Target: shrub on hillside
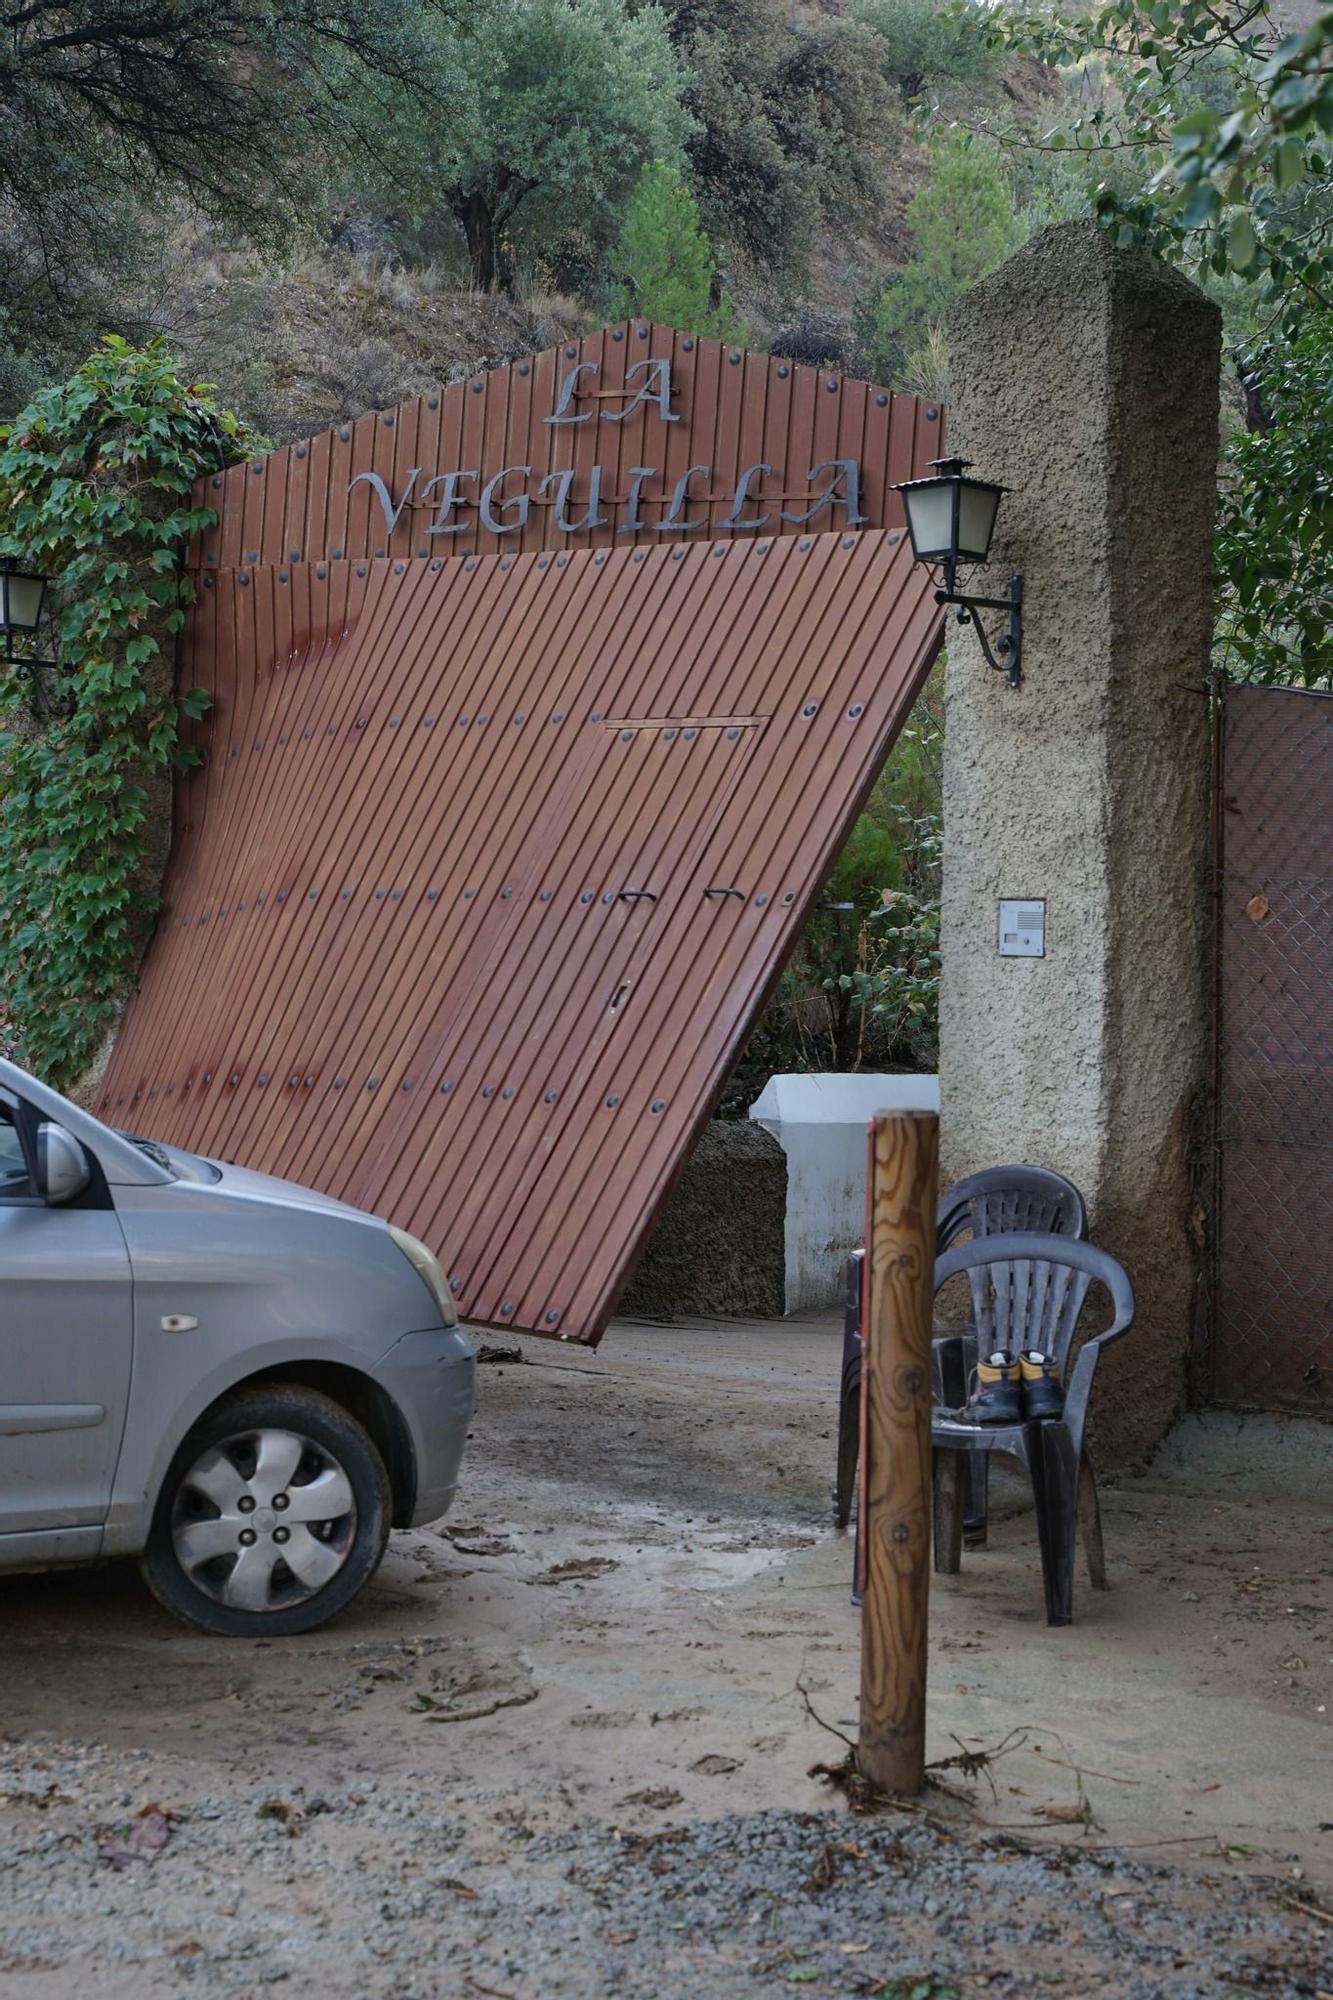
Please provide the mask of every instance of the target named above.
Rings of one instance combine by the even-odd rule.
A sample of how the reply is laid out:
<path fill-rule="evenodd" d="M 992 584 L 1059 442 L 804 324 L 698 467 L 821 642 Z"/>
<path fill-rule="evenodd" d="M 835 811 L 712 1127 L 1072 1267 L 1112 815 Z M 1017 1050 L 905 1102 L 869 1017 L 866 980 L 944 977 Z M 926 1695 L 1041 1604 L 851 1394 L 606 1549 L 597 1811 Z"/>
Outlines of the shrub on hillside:
<path fill-rule="evenodd" d="M 910 104 L 931 88 L 951 84 L 974 85 L 991 83 L 997 78 L 1001 61 L 985 40 L 991 10 L 971 0 L 950 7 L 937 0 L 853 0 L 853 17 L 877 37 L 882 72 L 893 83 L 905 104 Z"/>
<path fill-rule="evenodd" d="M 885 164 L 902 130 L 896 97 L 881 75 L 876 40 L 853 22 L 806 14 L 803 18 L 769 0 L 663 0 L 687 78 L 685 102 L 697 125 L 687 144 L 690 171 L 709 234 L 769 270 L 801 263 L 823 218 L 865 218 L 882 192 Z"/>
<path fill-rule="evenodd" d="M 803 305 L 794 315 L 774 332 L 770 345 L 772 353 L 805 365 L 831 367 L 845 371 L 851 366 L 853 339 L 850 323 L 845 316 L 810 305 Z"/>
<path fill-rule="evenodd" d="M 619 282 L 613 308 L 623 317 L 632 314 L 691 333 L 727 339 L 743 339 L 746 331 L 728 300 L 719 296 L 713 254 L 700 224 L 698 206 L 677 170 L 661 161 L 645 164 L 609 262 L 612 276 Z"/>

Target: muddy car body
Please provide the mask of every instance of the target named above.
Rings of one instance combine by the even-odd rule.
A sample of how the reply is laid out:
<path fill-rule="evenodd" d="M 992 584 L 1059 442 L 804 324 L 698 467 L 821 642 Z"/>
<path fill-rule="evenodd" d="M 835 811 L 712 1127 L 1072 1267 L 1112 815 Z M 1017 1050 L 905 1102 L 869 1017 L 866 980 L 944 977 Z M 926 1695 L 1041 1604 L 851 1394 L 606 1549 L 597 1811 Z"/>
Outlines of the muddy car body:
<path fill-rule="evenodd" d="M 346 1604 L 377 1567 L 390 1528 L 440 1517 L 453 1498 L 473 1399 L 475 1361 L 437 1262 L 426 1247 L 377 1218 L 296 1185 L 137 1139 L 109 1128 L 11 1063 L 0 1061 L 0 1571 L 137 1555 L 157 1595 L 181 1616 L 217 1631 L 245 1633 L 307 1630 Z"/>

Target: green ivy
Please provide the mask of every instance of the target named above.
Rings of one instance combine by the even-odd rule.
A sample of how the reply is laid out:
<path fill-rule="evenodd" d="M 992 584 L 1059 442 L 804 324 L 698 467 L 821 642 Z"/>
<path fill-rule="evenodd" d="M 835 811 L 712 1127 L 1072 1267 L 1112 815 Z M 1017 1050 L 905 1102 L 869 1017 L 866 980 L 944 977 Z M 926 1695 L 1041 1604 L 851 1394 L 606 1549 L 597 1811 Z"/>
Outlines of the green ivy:
<path fill-rule="evenodd" d="M 192 756 L 180 743 L 180 717 L 202 715 L 209 699 L 202 689 L 175 696 L 171 661 L 192 587 L 180 561 L 188 538 L 215 521 L 211 510 L 189 504 L 196 479 L 265 448 L 199 386 L 182 384 L 160 339 L 141 349 L 109 337 L 68 382 L 37 397 L 0 436 L 0 551 L 52 578 L 50 617 L 34 651 L 59 663 L 44 676 L 21 666 L 0 666 L 0 956 L 10 1037 L 33 1067 L 58 1084 L 69 1084 L 92 1060 L 130 990 L 159 903 L 149 847 L 153 791 Z"/>
<path fill-rule="evenodd" d="M 1255 429 L 1233 432 L 1224 464 L 1217 537 L 1218 611 L 1214 655 L 1216 664 L 1239 679 L 1333 688 L 1333 349 L 1333 320 L 1312 314 L 1309 328 L 1293 343 L 1277 343 L 1248 383 L 1259 410 Z"/>

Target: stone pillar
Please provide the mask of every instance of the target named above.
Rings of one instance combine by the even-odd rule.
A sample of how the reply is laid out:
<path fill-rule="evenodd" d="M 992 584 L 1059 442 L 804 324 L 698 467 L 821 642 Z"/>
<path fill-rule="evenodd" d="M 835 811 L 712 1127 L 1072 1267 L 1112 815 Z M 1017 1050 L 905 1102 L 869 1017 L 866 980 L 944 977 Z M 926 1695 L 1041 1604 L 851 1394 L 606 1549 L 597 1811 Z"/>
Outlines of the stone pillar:
<path fill-rule="evenodd" d="M 1075 222 L 1044 232 L 960 302 L 951 323 L 950 447 L 1007 484 L 989 571 L 976 573 L 979 593 L 1000 596 L 1011 571 L 1025 576 L 1023 687 L 1015 692 L 985 666 L 973 635 L 950 624 L 947 674 L 940 1064 L 945 1178 L 1008 1162 L 1046 1164 L 1071 1177 L 1089 1200 L 1091 1238 L 1125 1262 L 1138 1294 L 1137 1328 L 1102 1361 L 1094 1409 L 1092 1446 L 1102 1467 L 1140 1462 L 1181 1408 L 1198 1261 L 1193 1180 L 1206 1043 L 1204 894 L 1209 758 L 1205 682 L 1211 631 L 1210 569 L 1218 434 L 1220 329 L 1218 309 L 1187 281 L 1140 253 L 1116 249 L 1097 226 Z M 1046 900 L 1045 957 L 1000 957 L 996 907 L 1002 897 Z"/>

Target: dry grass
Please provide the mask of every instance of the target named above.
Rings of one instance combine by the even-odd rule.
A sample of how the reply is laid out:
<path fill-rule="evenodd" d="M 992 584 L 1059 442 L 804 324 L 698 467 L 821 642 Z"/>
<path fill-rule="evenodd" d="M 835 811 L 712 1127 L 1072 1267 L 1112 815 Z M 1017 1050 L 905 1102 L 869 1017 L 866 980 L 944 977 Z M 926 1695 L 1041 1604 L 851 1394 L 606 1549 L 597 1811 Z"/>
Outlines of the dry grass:
<path fill-rule="evenodd" d="M 204 227 L 181 224 L 168 237 L 147 317 L 173 341 L 186 372 L 217 384 L 221 398 L 280 443 L 421 393 L 426 388 L 508 362 L 580 331 L 586 318 L 569 299 L 548 298 L 520 304 L 460 286 L 454 273 L 432 265 L 408 269 L 378 253 L 307 247 L 280 259 L 229 246 Z"/>

